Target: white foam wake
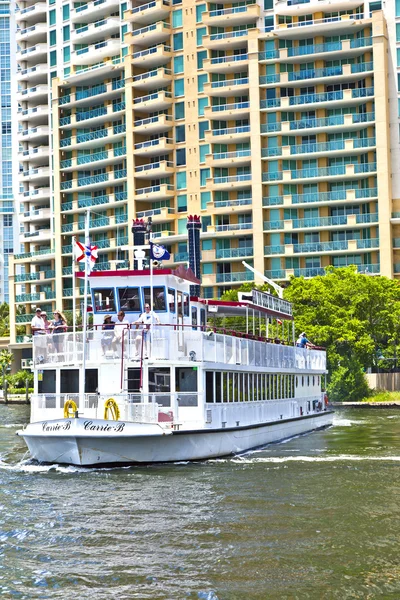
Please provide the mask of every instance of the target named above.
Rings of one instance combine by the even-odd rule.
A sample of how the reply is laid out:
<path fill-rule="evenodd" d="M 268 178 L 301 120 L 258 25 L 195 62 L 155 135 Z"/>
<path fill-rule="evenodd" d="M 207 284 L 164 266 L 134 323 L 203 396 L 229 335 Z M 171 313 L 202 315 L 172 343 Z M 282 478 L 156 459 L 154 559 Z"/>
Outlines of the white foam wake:
<path fill-rule="evenodd" d="M 340 455 L 316 456 L 298 456 L 276 457 L 273 456 L 269 457 L 257 457 L 251 458 L 247 457 L 231 459 L 232 462 L 249 463 L 276 463 L 299 462 L 318 462 L 322 463 L 324 462 L 328 463 L 337 462 L 361 462 L 374 461 L 385 462 L 389 461 L 394 462 L 400 462 L 400 456 L 373 456 L 369 455 L 365 456 L 361 455 L 348 455 L 342 454 Z"/>

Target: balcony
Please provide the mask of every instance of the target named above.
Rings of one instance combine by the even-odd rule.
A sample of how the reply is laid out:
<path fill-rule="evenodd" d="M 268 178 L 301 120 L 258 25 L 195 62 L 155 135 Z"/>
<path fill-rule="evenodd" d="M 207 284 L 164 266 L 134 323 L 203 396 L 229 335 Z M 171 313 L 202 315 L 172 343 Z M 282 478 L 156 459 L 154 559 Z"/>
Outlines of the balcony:
<path fill-rule="evenodd" d="M 28 101 L 32 102 L 32 101 L 41 103 L 46 102 L 48 97 L 49 89 L 47 85 L 42 84 L 19 91 L 16 96 L 18 101 Z"/>
<path fill-rule="evenodd" d="M 21 201 L 26 202 L 42 200 L 46 200 L 50 198 L 51 192 L 50 187 L 40 187 L 38 188 L 33 188 L 25 191 L 21 193 Z"/>
<path fill-rule="evenodd" d="M 36 106 L 31 108 L 20 110 L 17 115 L 18 122 L 24 121 L 35 122 L 39 124 L 48 124 L 49 108 L 47 105 L 42 105 L 40 106 Z"/>
<path fill-rule="evenodd" d="M 227 97 L 248 94 L 249 88 L 249 79 L 247 78 L 229 79 L 208 83 L 204 85 L 204 92 L 208 95 L 216 97 Z"/>
<path fill-rule="evenodd" d="M 95 0 L 74 8 L 71 7 L 71 19 L 72 23 L 88 23 L 96 21 L 101 17 L 108 15 L 116 11 L 116 7 L 115 0 Z"/>
<path fill-rule="evenodd" d="M 136 178 L 145 179 L 157 179 L 162 178 L 169 177 L 175 173 L 174 163 L 167 161 L 160 161 L 152 163 L 136 166 L 134 170 L 134 174 Z"/>
<path fill-rule="evenodd" d="M 355 177 L 369 176 L 376 173 L 376 163 L 369 163 L 363 164 L 358 164 L 336 165 L 328 167 L 316 167 L 287 171 L 280 171 L 267 173 L 263 173 L 263 183 L 269 183 L 278 181 L 289 182 L 296 180 L 296 183 L 304 182 L 306 183 L 311 179 L 315 181 L 329 180 L 338 178 L 351 179 Z"/>
<path fill-rule="evenodd" d="M 294 46 L 291 48 L 283 48 L 279 51 L 278 56 L 273 57 L 290 62 L 298 62 L 310 60 L 311 55 L 313 60 L 326 59 L 327 54 L 330 60 L 338 59 L 342 58 L 344 54 L 347 56 L 356 56 L 364 53 L 367 48 L 372 48 L 372 38 L 368 36 L 363 38 L 316 44 L 310 44 L 302 46 Z M 263 58 L 260 53 L 260 60 L 267 60 L 267 58 Z"/>
<path fill-rule="evenodd" d="M 48 180 L 51 174 L 49 166 L 44 166 L 26 170 L 22 172 L 22 176 L 20 177 L 20 181 L 27 182 L 31 181 L 37 183 L 41 182 L 44 183 Z"/>
<path fill-rule="evenodd" d="M 168 109 L 173 103 L 172 96 L 171 92 L 165 91 L 161 91 L 148 95 L 134 98 L 133 102 L 134 110 L 137 110 L 141 112 L 154 112 Z"/>
<path fill-rule="evenodd" d="M 239 272 L 221 273 L 216 273 L 216 282 L 222 284 L 238 283 L 250 281 L 254 281 L 254 275 L 251 271 L 248 270 Z"/>
<path fill-rule="evenodd" d="M 46 82 L 47 78 L 48 68 L 46 64 L 41 63 L 34 66 L 19 70 L 17 73 L 16 78 L 18 82 L 24 81 L 28 81 L 33 83 L 35 82 Z"/>
<path fill-rule="evenodd" d="M 252 257 L 254 252 L 253 247 L 240 247 L 236 248 L 217 249 L 215 255 L 216 259 L 227 260 L 236 259 L 234 258 L 240 259 L 246 257 Z"/>
<path fill-rule="evenodd" d="M 29 40 L 30 43 L 41 42 L 46 42 L 47 25 L 44 21 L 43 23 L 38 23 L 34 25 L 21 29 L 16 33 L 16 40 L 18 43 L 20 42 Z"/>
<path fill-rule="evenodd" d="M 137 156 L 155 156 L 170 152 L 174 149 L 175 146 L 173 140 L 168 138 L 163 137 L 154 140 L 150 140 L 143 142 L 136 143 L 134 146 L 133 154 Z"/>
<path fill-rule="evenodd" d="M 137 218 L 142 218 L 146 219 L 150 217 L 152 218 L 153 223 L 174 222 L 176 218 L 176 213 L 175 209 L 167 207 L 162 207 L 160 208 L 137 212 L 136 215 Z"/>
<path fill-rule="evenodd" d="M 303 133 L 324 133 L 327 129 L 331 132 L 346 130 L 347 131 L 354 131 L 358 129 L 364 129 L 366 123 L 373 123 L 375 120 L 375 112 L 361 113 L 342 115 L 335 115 L 324 118 L 315 118 L 299 119 L 294 121 L 290 121 L 273 123 L 261 124 L 261 134 L 274 134 L 280 130 L 283 134 L 288 134 L 295 131 L 300 131 Z"/>
<path fill-rule="evenodd" d="M 155 0 L 143 5 L 137 6 L 124 12 L 124 20 L 130 22 L 141 25 L 145 25 L 166 19 L 171 11 L 169 0 Z"/>
<path fill-rule="evenodd" d="M 71 159 L 65 159 L 60 162 L 60 169 L 64 172 L 68 172 L 76 170 L 92 168 L 101 168 L 116 162 L 120 162 L 121 158 L 126 156 L 126 147 L 124 146 L 108 150 L 95 152 L 81 156 L 75 157 Z"/>
<path fill-rule="evenodd" d="M 170 184 L 161 184 L 157 185 L 143 188 L 136 188 L 134 197 L 136 201 L 140 202 L 145 201 L 155 201 L 162 200 L 174 197 L 175 193 L 175 187 Z"/>
<path fill-rule="evenodd" d="M 28 23 L 33 23 L 44 22 L 46 19 L 46 14 L 47 6 L 45 2 L 39 2 L 22 9 L 15 13 L 15 19 L 17 23 L 21 22 Z"/>
<path fill-rule="evenodd" d="M 329 84 L 352 81 L 363 78 L 368 74 L 373 74 L 373 62 L 366 62 L 368 63 L 354 64 L 352 65 L 348 64 L 322 68 L 312 69 L 305 69 L 297 71 L 261 76 L 259 82 L 261 86 L 274 86 L 278 85 L 287 86 L 298 86 L 302 87 L 307 85 L 311 81 L 318 80 L 314 84 Z"/>
<path fill-rule="evenodd" d="M 34 141 L 37 143 L 41 142 L 42 143 L 48 140 L 49 135 L 50 131 L 48 126 L 40 126 L 36 127 L 24 129 L 18 133 L 18 142 L 27 142 Z"/>
<path fill-rule="evenodd" d="M 211 12 L 204 12 L 202 16 L 202 22 L 206 25 L 213 27 L 224 27 L 246 25 L 253 23 L 255 24 L 260 16 L 260 7 L 256 4 L 247 4 L 242 6 L 234 6 L 229 8 L 210 11 Z"/>
<path fill-rule="evenodd" d="M 289 220 L 276 220 L 264 222 L 264 231 L 293 231 L 306 229 L 313 230 L 345 229 L 350 228 L 368 227 L 372 224 L 378 224 L 378 213 L 366 213 L 364 214 L 342 215 L 338 216 L 305 218 Z"/>
<path fill-rule="evenodd" d="M 125 109 L 125 102 L 115 102 L 106 106 L 99 106 L 92 109 L 84 110 L 81 109 L 70 116 L 62 117 L 60 118 L 59 127 L 65 129 L 70 129 L 82 127 L 94 127 L 104 123 L 121 119 L 122 114 Z"/>
<path fill-rule="evenodd" d="M 227 73 L 236 72 L 240 69 L 244 68 L 248 69 L 248 54 L 247 53 L 243 54 L 235 55 L 233 54 L 222 57 L 218 57 L 207 59 L 203 62 L 203 67 L 204 71 L 211 73 Z"/>
<path fill-rule="evenodd" d="M 155 115 L 157 116 L 150 117 L 146 119 L 142 119 L 134 121 L 134 134 L 146 134 L 151 135 L 159 133 L 164 133 L 170 130 L 173 126 L 174 121 L 172 116 L 166 115 Z"/>
<path fill-rule="evenodd" d="M 204 111 L 205 117 L 212 120 L 221 120 L 219 119 L 230 120 L 239 119 L 248 117 L 250 113 L 250 102 L 246 101 L 244 102 L 240 102 L 228 104 L 207 106 Z"/>
<path fill-rule="evenodd" d="M 326 12 L 330 12 L 331 8 L 329 1 L 323 0 L 278 0 L 275 9 L 277 14 L 282 15 L 306 15 L 313 12 L 317 12 L 321 11 Z M 355 0 L 338 0 L 335 6 L 336 11 L 349 10 L 359 7 L 361 5 Z M 326 18 L 327 23 L 331 21 Z"/>
<path fill-rule="evenodd" d="M 52 237 L 52 233 L 51 229 L 42 227 L 38 229 L 24 232 L 20 235 L 20 242 L 23 243 L 31 240 L 37 243 L 45 241 L 49 241 Z"/>
<path fill-rule="evenodd" d="M 343 105 L 348 106 L 354 106 L 365 103 L 367 97 L 374 97 L 374 87 L 362 88 L 342 90 L 331 92 L 326 92 L 307 94 L 302 94 L 294 96 L 261 100 L 260 107 L 263 110 L 268 110 L 272 111 L 278 107 L 287 111 L 297 111 L 303 107 L 309 109 L 315 105 L 316 108 L 328 108 L 332 109 Z"/>
<path fill-rule="evenodd" d="M 48 161 L 50 154 L 50 150 L 48 146 L 40 146 L 38 147 L 32 147 L 28 149 L 22 151 L 18 153 L 18 158 L 21 162 L 28 161 L 28 159 L 30 163 L 39 163 L 43 164 L 44 160 L 47 159 Z"/>
<path fill-rule="evenodd" d="M 109 39 L 98 43 L 71 52 L 71 64 L 76 65 L 93 65 L 105 59 L 106 58 L 120 53 L 120 39 Z"/>
<path fill-rule="evenodd" d="M 132 33 L 125 36 L 125 43 L 132 44 L 139 46 L 153 46 L 169 40 L 171 33 L 171 29 L 169 25 L 163 21 L 159 21 L 145 27 L 133 30 Z"/>
<path fill-rule="evenodd" d="M 17 53 L 16 57 L 18 62 L 24 61 L 28 63 L 32 62 L 36 64 L 46 60 L 47 54 L 47 44 L 41 43 L 37 44 L 21 50 Z"/>
<path fill-rule="evenodd" d="M 213 34 L 205 36 L 204 35 L 202 43 L 205 48 L 213 50 L 224 50 L 240 48 L 247 48 L 247 44 L 250 39 L 257 39 L 258 35 L 258 29 L 242 29 L 242 30 Z"/>
<path fill-rule="evenodd" d="M 100 139 L 105 143 L 112 143 L 123 138 L 126 130 L 125 124 L 119 124 L 108 128 L 100 129 L 86 133 L 78 133 L 74 136 L 65 138 L 60 140 L 60 148 L 72 148 L 75 146 L 79 146 L 79 148 L 92 148 L 97 147 Z"/>
<path fill-rule="evenodd" d="M 132 87 L 139 90 L 150 90 L 160 88 L 170 84 L 172 80 L 172 74 L 171 70 L 163 67 L 132 77 Z"/>
<path fill-rule="evenodd" d="M 242 166 L 246 166 L 251 164 L 251 148 L 230 152 L 207 154 L 206 157 L 206 165 L 210 167 L 227 167 L 231 166 L 235 167 Z"/>
<path fill-rule="evenodd" d="M 39 221 L 45 221 L 50 219 L 51 215 L 50 208 L 45 208 L 41 209 L 32 209 L 23 213 L 19 215 L 19 220 L 22 224 L 24 222 Z"/>
<path fill-rule="evenodd" d="M 168 63 L 171 59 L 173 53 L 170 47 L 163 44 L 144 50 L 133 53 L 131 61 L 132 65 L 145 69 L 149 69 Z"/>
<path fill-rule="evenodd" d="M 107 18 L 94 22 L 94 23 L 81 26 L 71 32 L 71 42 L 75 44 L 93 43 L 97 40 L 107 38 L 119 32 L 120 26 L 120 20 L 117 18 Z"/>
<path fill-rule="evenodd" d="M 251 187 L 252 176 L 250 172 L 245 174 L 234 175 L 228 176 L 222 176 L 214 177 L 214 179 L 208 180 L 211 184 L 207 188 L 213 191 L 226 190 L 240 190 L 245 189 Z"/>
<path fill-rule="evenodd" d="M 82 191 L 87 188 L 93 189 L 98 189 L 103 188 L 105 183 L 109 185 L 118 185 L 127 177 L 127 173 L 125 169 L 114 171 L 98 174 L 61 182 L 60 187 L 61 191 Z"/>
<path fill-rule="evenodd" d="M 336 140 L 329 142 L 311 143 L 289 146 L 266 148 L 262 148 L 261 154 L 263 158 L 276 158 L 277 156 L 288 157 L 298 157 L 303 159 L 317 155 L 320 157 L 324 155 L 343 156 L 349 154 L 364 154 L 365 150 L 376 146 L 376 141 L 374 137 L 372 138 L 367 138 L 340 140 Z"/>
<path fill-rule="evenodd" d="M 312 19 L 279 24 L 273 33 L 278 37 L 283 37 L 289 39 L 304 37 L 310 38 L 321 35 L 326 35 L 326 31 L 330 31 L 330 35 L 337 35 L 351 33 L 364 27 L 360 20 L 364 18 L 363 14 L 356 14 L 352 15 L 344 14 L 345 15 L 331 16 L 319 19 Z M 347 10 L 351 3 L 342 3 L 342 8 L 335 4 L 335 10 Z M 319 0 L 314 12 L 320 11 L 321 2 Z M 309 11 L 304 14 L 309 14 L 310 8 L 309 4 L 304 10 Z M 282 9 L 279 9 L 280 14 L 282 14 Z M 269 30 L 264 32 L 268 34 Z M 358 1 L 357 6 L 360 6 Z M 294 8 L 297 9 L 296 5 Z"/>
<path fill-rule="evenodd" d="M 247 126 L 242 126 L 229 128 L 209 130 L 205 132 L 205 138 L 206 142 L 211 143 L 242 143 L 250 141 L 250 125 L 245 125 Z"/>

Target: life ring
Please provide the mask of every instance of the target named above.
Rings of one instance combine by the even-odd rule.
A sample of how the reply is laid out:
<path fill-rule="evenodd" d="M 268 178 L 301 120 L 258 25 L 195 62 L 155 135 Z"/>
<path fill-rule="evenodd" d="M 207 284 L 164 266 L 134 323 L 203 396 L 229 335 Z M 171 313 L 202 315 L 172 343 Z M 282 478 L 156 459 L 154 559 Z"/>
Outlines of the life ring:
<path fill-rule="evenodd" d="M 64 418 L 71 418 L 75 417 L 75 415 L 78 409 L 77 405 L 73 400 L 69 399 L 68 401 L 67 399 L 64 405 Z"/>
<path fill-rule="evenodd" d="M 325 406 L 328 406 L 329 401 L 327 393 L 325 393 L 324 396 L 324 402 Z"/>
<path fill-rule="evenodd" d="M 106 420 L 111 419 L 117 421 L 119 420 L 120 416 L 120 411 L 117 402 L 112 397 L 105 402 L 104 411 L 104 419 Z"/>

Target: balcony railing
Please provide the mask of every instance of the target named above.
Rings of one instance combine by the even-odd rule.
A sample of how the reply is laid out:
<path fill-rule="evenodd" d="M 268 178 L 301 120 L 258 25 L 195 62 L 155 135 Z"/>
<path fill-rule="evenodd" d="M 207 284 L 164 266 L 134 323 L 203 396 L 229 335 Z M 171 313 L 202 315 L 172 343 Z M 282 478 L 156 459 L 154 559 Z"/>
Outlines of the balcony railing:
<path fill-rule="evenodd" d="M 216 81 L 211 83 L 211 88 L 214 89 L 231 86 L 233 86 L 248 85 L 249 81 L 250 80 L 246 77 L 247 78 L 228 79 L 220 81 Z"/>
<path fill-rule="evenodd" d="M 216 252 L 216 259 L 225 259 L 236 258 L 247 257 L 252 256 L 254 251 L 253 247 L 238 247 L 240 248 L 217 249 Z"/>
<path fill-rule="evenodd" d="M 250 103 L 247 101 L 244 102 L 241 102 L 228 104 L 218 105 L 213 105 L 211 108 L 212 112 L 221 112 L 231 110 L 249 109 Z"/>
<path fill-rule="evenodd" d="M 253 228 L 253 224 L 251 223 L 239 223 L 235 224 L 231 224 L 217 225 L 215 227 L 215 231 L 218 232 L 232 231 L 241 230 L 249 230 Z"/>
<path fill-rule="evenodd" d="M 215 57 L 210 59 L 210 64 L 214 65 L 217 64 L 221 64 L 233 62 L 239 62 L 248 60 L 248 54 L 240 54 L 238 55 L 231 55 L 220 57 Z"/>
<path fill-rule="evenodd" d="M 229 183 L 244 182 L 251 181 L 252 177 L 251 173 L 245 173 L 247 174 L 242 174 L 230 176 L 226 176 L 214 177 L 214 184 L 224 184 Z"/>
<path fill-rule="evenodd" d="M 216 283 L 231 283 L 245 281 L 254 281 L 254 274 L 247 270 L 242 272 L 220 273 L 216 273 Z"/>
<path fill-rule="evenodd" d="M 251 150 L 250 148 L 248 149 L 239 150 L 231 152 L 215 153 L 212 154 L 212 158 L 215 160 L 223 160 L 230 159 L 243 158 L 251 156 Z"/>
<path fill-rule="evenodd" d="M 245 125 L 243 126 L 220 129 L 215 129 L 211 130 L 213 136 L 219 136 L 230 135 L 246 133 L 250 133 L 250 125 Z"/>

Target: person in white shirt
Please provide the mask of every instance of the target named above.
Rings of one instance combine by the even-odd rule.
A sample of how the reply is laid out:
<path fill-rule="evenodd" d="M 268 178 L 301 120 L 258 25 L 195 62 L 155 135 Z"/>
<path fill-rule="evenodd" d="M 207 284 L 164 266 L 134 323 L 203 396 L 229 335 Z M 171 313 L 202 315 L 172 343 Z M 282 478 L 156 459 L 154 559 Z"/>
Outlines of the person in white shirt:
<path fill-rule="evenodd" d="M 41 308 L 36 308 L 35 316 L 32 318 L 31 323 L 31 327 L 32 333 L 34 336 L 39 335 L 44 335 L 45 333 L 45 324 L 44 320 L 41 316 L 42 310 L 41 312 Z"/>
<path fill-rule="evenodd" d="M 47 339 L 45 327 L 45 322 L 41 315 L 42 311 L 38 306 L 35 311 L 35 315 L 31 321 L 31 327 L 32 335 L 37 338 L 34 343 L 34 348 L 37 353 L 37 357 L 40 362 L 42 362 L 45 360 L 47 352 Z"/>
<path fill-rule="evenodd" d="M 135 343 L 136 343 L 136 352 L 137 356 L 140 356 L 140 352 L 142 341 L 143 339 L 144 345 L 144 358 L 148 358 L 149 351 L 150 331 L 151 326 L 155 319 L 159 325 L 160 323 L 159 318 L 155 312 L 150 309 L 150 306 L 147 302 L 145 305 L 145 312 L 141 314 L 139 318 L 135 323 L 138 328 L 141 323 L 144 327 L 144 331 L 138 332 Z"/>
<path fill-rule="evenodd" d="M 130 322 L 125 318 L 125 314 L 123 310 L 120 310 L 117 315 L 117 320 L 115 323 L 114 332 L 114 336 L 112 342 L 112 346 L 114 353 L 114 357 L 118 358 L 122 356 L 122 338 L 124 341 L 124 356 L 127 356 L 127 351 L 128 333 Z"/>

